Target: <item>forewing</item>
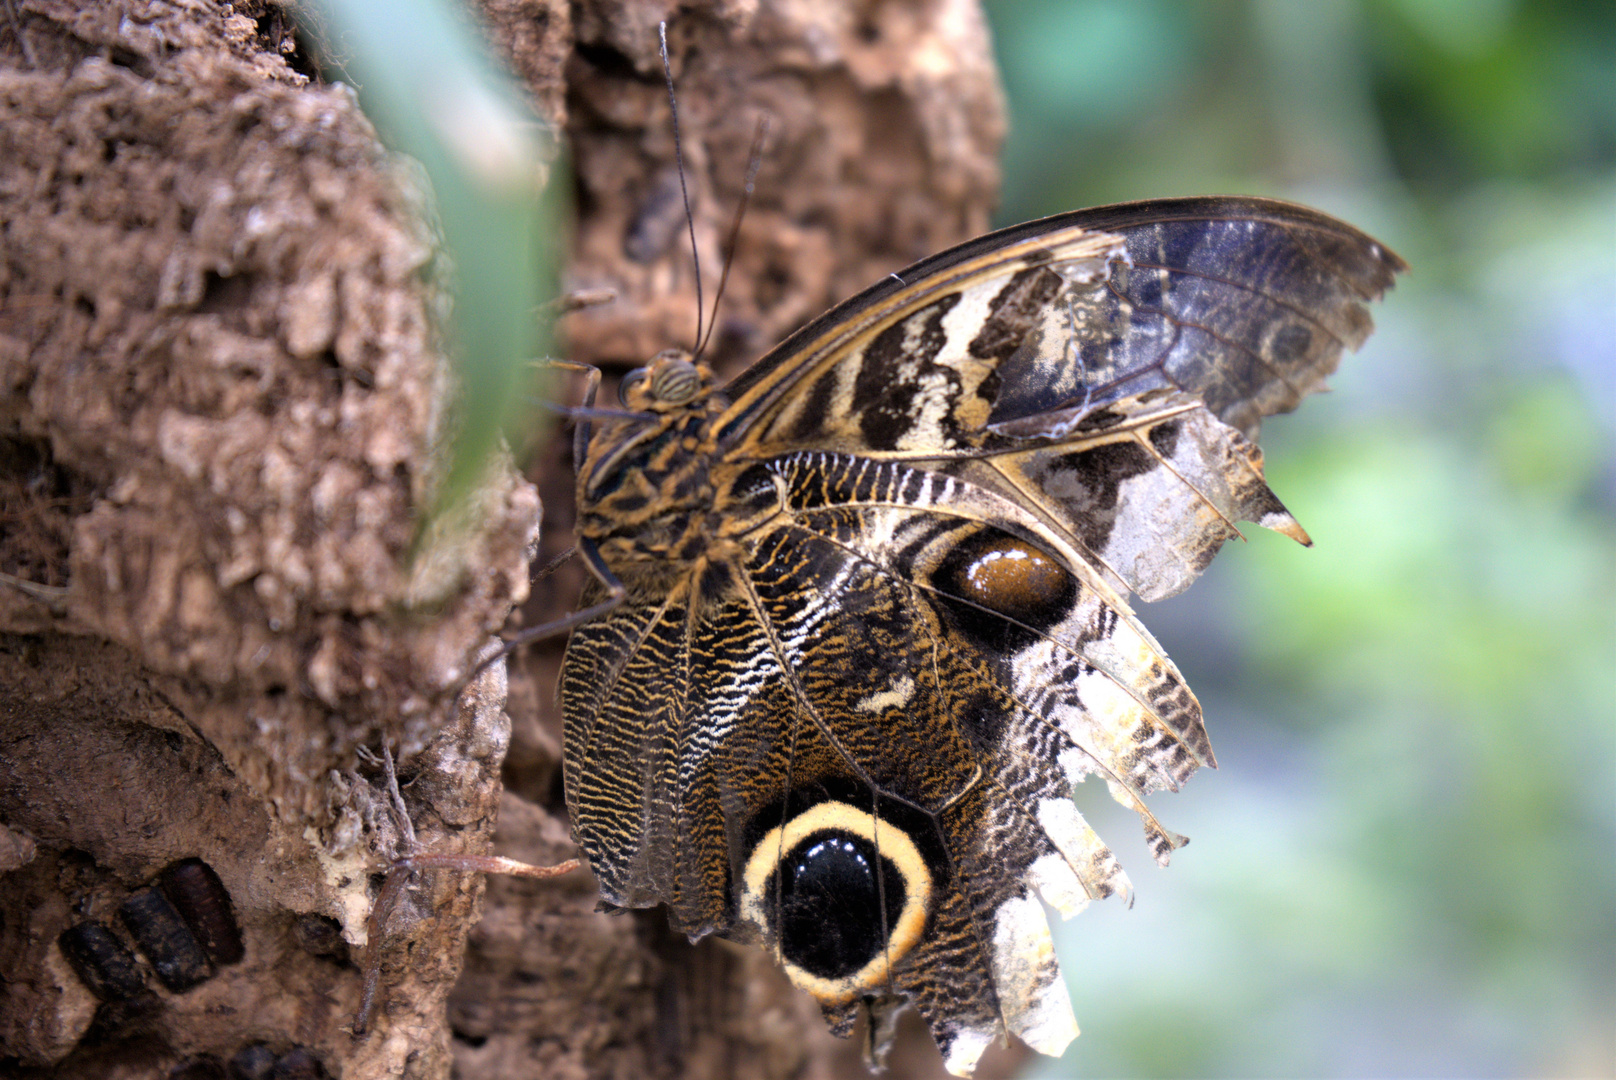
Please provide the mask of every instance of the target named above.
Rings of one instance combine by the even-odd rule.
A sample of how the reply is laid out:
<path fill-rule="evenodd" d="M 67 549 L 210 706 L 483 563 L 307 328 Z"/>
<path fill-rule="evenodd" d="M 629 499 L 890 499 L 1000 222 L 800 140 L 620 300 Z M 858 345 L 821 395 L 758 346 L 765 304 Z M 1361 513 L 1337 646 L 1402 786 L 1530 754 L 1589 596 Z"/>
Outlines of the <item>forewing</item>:
<path fill-rule="evenodd" d="M 1220 419 L 1253 438 L 1262 416 L 1296 407 L 1372 329 L 1367 307 L 1405 266 L 1397 256 L 1351 226 L 1303 207 L 1261 198 L 1198 198 L 1135 203 L 1075 212 L 990 234 L 896 274 L 809 324 L 732 383 L 720 437 L 738 453 L 755 457 L 806 447 L 881 453 L 944 453 L 975 446 L 986 428 L 1073 406 L 1093 406 L 1162 386 L 1196 395 Z"/>
<path fill-rule="evenodd" d="M 1207 567 L 1225 540 L 1239 535 L 1236 522 L 1251 521 L 1308 545 L 1312 541 L 1264 481 L 1261 450 L 1237 430 L 1215 418 L 1198 397 L 1166 390 L 1154 390 L 1103 405 L 1058 410 L 1005 424 L 991 441 L 993 452 L 975 461 L 955 463 L 956 472 L 981 477 L 983 483 L 1006 483 L 1018 502 L 1040 509 L 1053 528 L 1063 530 L 1079 542 L 1120 591 L 1133 591 L 1149 602 L 1181 592 Z"/>
<path fill-rule="evenodd" d="M 1262 416 L 1294 408 L 1372 328 L 1367 305 L 1389 287 L 1402 261 L 1358 230 L 1304 207 L 1258 199 L 1185 199 L 1086 210 L 1001 232 L 919 264 L 855 299 L 794 337 L 731 387 L 733 403 L 723 422 L 733 458 L 742 460 L 801 445 L 934 464 L 1038 509 L 1046 524 L 1083 546 L 1116 589 L 1156 601 L 1186 588 L 1246 519 L 1307 542 L 1306 534 L 1265 484 L 1255 437 Z"/>
<path fill-rule="evenodd" d="M 1321 389 L 1345 351 L 1358 348 L 1374 328 L 1367 305 L 1382 295 L 1405 266 L 1397 256 L 1355 228 L 1302 206 L 1254 199 L 1188 199 L 1082 211 L 1083 226 L 1122 236 L 1124 254 L 1102 287 L 1065 293 L 1066 316 L 1034 343 L 1023 338 L 999 369 L 1001 385 L 991 422 L 997 424 L 1078 404 L 1096 405 L 1158 387 L 1180 390 L 1202 399 L 1212 414 L 1254 440 L 1262 417 L 1295 409 L 1305 395 Z"/>

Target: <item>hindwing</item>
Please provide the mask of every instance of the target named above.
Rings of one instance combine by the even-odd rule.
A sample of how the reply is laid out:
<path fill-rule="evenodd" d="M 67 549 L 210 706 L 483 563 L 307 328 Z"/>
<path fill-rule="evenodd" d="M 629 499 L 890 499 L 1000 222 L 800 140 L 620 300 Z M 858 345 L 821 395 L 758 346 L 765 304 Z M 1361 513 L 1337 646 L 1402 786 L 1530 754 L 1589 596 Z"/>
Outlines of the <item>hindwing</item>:
<path fill-rule="evenodd" d="M 621 584 L 623 602 L 573 633 L 563 671 L 566 789 L 573 830 L 612 906 L 666 906 L 676 930 L 764 943 L 844 1034 L 861 1006 L 880 1013 L 907 999 L 925 1016 L 952 1072 L 968 1073 L 987 1043 L 1007 1029 L 1044 1053 L 1058 1054 L 1077 1032 L 1040 900 L 1069 917 L 1092 899 L 1130 891 L 1127 876 L 1072 803 L 1072 785 L 1093 773 L 1140 816 L 1159 862 L 1183 841 L 1154 819 L 1142 798 L 1215 762 L 1194 694 L 1127 604 L 1130 591 L 1151 600 L 1187 587 L 1243 519 L 1307 538 L 1264 482 L 1254 438 L 1261 416 L 1294 407 L 1370 329 L 1364 303 L 1384 290 L 1402 263 L 1369 238 L 1313 211 L 1260 200 L 1186 200 L 1080 212 L 987 237 L 904 271 L 808 326 L 721 391 L 663 358 L 627 402 L 641 413 L 603 419 L 580 438 L 580 542 Z"/>

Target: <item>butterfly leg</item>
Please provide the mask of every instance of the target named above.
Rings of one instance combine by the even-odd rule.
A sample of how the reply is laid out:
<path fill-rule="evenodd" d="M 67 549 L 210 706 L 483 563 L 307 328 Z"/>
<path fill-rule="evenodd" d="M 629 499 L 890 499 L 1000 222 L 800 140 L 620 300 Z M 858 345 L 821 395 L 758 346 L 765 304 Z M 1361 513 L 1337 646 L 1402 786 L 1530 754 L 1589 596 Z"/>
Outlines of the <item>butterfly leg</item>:
<path fill-rule="evenodd" d="M 524 629 L 505 641 L 498 649 L 479 661 L 462 683 L 462 690 L 491 665 L 530 643 L 566 633 L 609 612 L 622 603 L 627 593 L 621 582 L 605 565 L 593 543 L 585 539 L 567 554 L 577 553 L 583 556 L 587 565 L 607 590 L 607 598 L 597 603 L 554 620 Z"/>

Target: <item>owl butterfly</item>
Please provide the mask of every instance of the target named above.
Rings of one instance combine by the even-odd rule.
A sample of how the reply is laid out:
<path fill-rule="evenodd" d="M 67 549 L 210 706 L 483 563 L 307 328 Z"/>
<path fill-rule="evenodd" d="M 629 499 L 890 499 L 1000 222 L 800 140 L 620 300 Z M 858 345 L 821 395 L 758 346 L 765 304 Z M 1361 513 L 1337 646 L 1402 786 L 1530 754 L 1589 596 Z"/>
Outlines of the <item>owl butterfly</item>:
<path fill-rule="evenodd" d="M 1215 761 L 1196 699 L 1127 600 L 1166 598 L 1189 585 L 1244 520 L 1310 541 L 1265 483 L 1255 439 L 1261 417 L 1294 408 L 1372 329 L 1366 307 L 1405 265 L 1353 227 L 1299 206 L 1250 198 L 1190 198 L 1082 210 L 994 233 L 933 257 L 885 280 L 812 322 L 724 387 L 686 353 L 664 352 L 624 383 L 622 412 L 585 409 L 576 437 L 579 548 L 597 577 L 582 601 L 596 615 L 572 632 L 561 681 L 566 795 L 574 833 L 611 907 L 665 906 L 676 931 L 763 944 L 843 1036 L 868 1009 L 874 1030 L 906 1000 L 924 1016 L 951 1072 L 964 1076 L 1003 1031 L 1056 1055 L 1078 1034 L 1042 904 L 1070 917 L 1093 899 L 1131 891 L 1127 876 L 1072 802 L 1072 786 L 1094 773 L 1139 817 L 1159 863 L 1182 843 L 1142 802 Z"/>

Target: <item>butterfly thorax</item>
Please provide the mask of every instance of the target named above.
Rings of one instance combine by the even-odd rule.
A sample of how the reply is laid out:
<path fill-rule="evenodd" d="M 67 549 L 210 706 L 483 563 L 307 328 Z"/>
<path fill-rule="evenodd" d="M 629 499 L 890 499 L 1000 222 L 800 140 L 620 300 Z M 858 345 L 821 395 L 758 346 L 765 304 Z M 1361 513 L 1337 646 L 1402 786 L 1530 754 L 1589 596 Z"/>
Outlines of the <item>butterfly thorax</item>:
<path fill-rule="evenodd" d="M 710 465 L 715 456 L 715 420 L 727 405 L 706 365 L 692 362 L 684 352 L 668 351 L 626 377 L 620 397 L 632 414 L 604 420 L 591 433 L 577 481 L 578 534 L 596 545 L 602 558 L 625 582 L 647 584 L 695 561 L 712 546 L 719 524 Z"/>

